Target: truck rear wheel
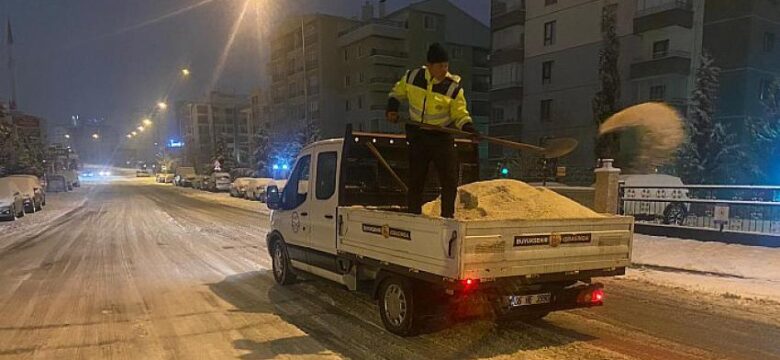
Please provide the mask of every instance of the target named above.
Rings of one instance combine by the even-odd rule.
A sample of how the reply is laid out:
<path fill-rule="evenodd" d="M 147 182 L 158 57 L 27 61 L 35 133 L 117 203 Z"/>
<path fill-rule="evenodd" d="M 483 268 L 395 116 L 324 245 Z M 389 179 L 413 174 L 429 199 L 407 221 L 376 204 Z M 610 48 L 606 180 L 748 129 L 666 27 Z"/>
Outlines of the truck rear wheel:
<path fill-rule="evenodd" d="M 292 271 L 286 247 L 282 240 L 273 241 L 272 258 L 272 266 L 274 278 L 277 283 L 281 285 L 288 285 L 292 283 L 296 280 L 293 272 Z"/>
<path fill-rule="evenodd" d="M 407 279 L 397 276 L 390 276 L 383 281 L 380 287 L 377 300 L 381 319 L 386 329 L 395 334 L 401 336 L 415 336 L 419 331 L 419 326 L 417 317 L 416 300 L 415 290 L 412 282 Z"/>

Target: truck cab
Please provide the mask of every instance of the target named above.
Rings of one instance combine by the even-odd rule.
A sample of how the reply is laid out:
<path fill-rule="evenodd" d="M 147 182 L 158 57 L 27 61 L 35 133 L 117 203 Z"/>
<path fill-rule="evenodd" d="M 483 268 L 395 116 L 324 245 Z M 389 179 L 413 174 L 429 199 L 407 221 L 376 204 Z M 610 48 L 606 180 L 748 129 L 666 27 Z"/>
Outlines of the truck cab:
<path fill-rule="evenodd" d="M 276 281 L 281 285 L 291 284 L 302 271 L 342 284 L 351 290 L 365 291 L 376 299 L 382 321 L 386 328 L 397 335 L 410 336 L 419 332 L 422 318 L 445 308 L 449 314 L 467 314 L 476 309 L 486 309 L 496 316 L 518 316 L 523 319 L 539 319 L 551 311 L 602 305 L 603 285 L 590 281 L 595 277 L 622 275 L 629 262 L 634 218 L 618 216 L 578 219 L 457 220 L 405 213 L 408 144 L 404 135 L 355 132 L 348 128 L 345 138 L 321 141 L 306 146 L 298 156 L 283 191 L 268 186 L 267 202 L 271 212 L 271 229 L 266 239 Z M 459 160 L 458 183 L 463 184 L 478 181 L 478 145 L 470 140 L 457 139 L 455 145 Z M 423 199 L 429 202 L 437 197 L 439 188 L 436 176 L 428 176 Z"/>

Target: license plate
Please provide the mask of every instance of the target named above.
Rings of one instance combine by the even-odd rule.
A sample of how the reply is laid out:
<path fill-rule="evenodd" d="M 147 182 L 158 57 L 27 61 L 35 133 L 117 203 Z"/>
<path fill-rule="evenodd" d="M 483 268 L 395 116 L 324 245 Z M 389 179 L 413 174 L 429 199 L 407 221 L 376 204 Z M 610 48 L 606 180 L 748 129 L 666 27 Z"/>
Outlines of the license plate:
<path fill-rule="evenodd" d="M 543 304 L 551 303 L 551 293 L 542 293 L 544 294 L 520 295 L 514 295 L 509 297 L 510 306 L 514 307 Z"/>

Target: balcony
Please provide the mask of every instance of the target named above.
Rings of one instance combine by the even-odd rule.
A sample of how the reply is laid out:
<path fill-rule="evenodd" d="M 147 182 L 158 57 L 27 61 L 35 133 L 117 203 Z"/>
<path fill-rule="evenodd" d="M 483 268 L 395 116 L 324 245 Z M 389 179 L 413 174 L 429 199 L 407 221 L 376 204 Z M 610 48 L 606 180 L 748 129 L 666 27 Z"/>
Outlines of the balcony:
<path fill-rule="evenodd" d="M 510 48 L 497 49 L 491 54 L 489 62 L 491 66 L 497 66 L 515 62 L 522 62 L 524 59 L 524 48 L 522 46 Z"/>
<path fill-rule="evenodd" d="M 372 84 L 377 84 L 375 83 L 382 84 L 393 84 L 399 80 L 394 78 L 388 77 L 373 77 L 369 79 L 369 83 Z"/>
<path fill-rule="evenodd" d="M 510 26 L 517 25 L 521 25 L 525 23 L 525 19 L 526 13 L 525 9 L 521 8 L 515 8 L 511 9 L 506 9 L 505 11 L 499 12 L 493 11 L 491 18 L 491 30 L 496 31 Z M 497 9 L 495 6 L 493 9 Z"/>
<path fill-rule="evenodd" d="M 692 5 L 690 0 L 670 0 L 656 6 L 638 9 L 633 20 L 634 26 L 634 33 L 637 34 L 648 31 L 673 26 L 678 26 L 690 29 L 693 27 L 693 12 Z"/>
<path fill-rule="evenodd" d="M 402 58 L 408 58 L 408 53 L 401 51 L 392 50 L 380 49 L 372 48 L 369 53 L 369 56 L 386 56 Z"/>
<path fill-rule="evenodd" d="M 345 46 L 353 43 L 361 39 L 371 36 L 378 36 L 388 38 L 401 40 L 406 39 L 407 31 L 405 22 L 386 20 L 388 19 L 374 19 L 357 25 L 343 31 L 339 32 L 337 46 Z"/>
<path fill-rule="evenodd" d="M 690 74 L 691 60 L 691 55 L 689 52 L 677 50 L 671 50 L 666 52 L 653 54 L 653 56 L 648 58 L 647 57 L 635 58 L 630 69 L 630 78 L 634 79 L 671 74 L 677 74 L 686 76 Z"/>
<path fill-rule="evenodd" d="M 518 100 L 522 99 L 523 95 L 523 88 L 522 81 L 514 81 L 498 84 L 493 84 L 492 88 L 490 91 L 490 101 L 513 100 Z"/>

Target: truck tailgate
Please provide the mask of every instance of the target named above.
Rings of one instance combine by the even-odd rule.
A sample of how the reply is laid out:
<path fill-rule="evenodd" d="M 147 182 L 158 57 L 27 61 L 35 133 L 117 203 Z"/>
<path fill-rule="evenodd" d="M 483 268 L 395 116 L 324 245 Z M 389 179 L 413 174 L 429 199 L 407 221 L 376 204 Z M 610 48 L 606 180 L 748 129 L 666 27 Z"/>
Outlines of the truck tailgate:
<path fill-rule="evenodd" d="M 463 222 L 465 229 L 460 250 L 460 278 L 497 278 L 513 276 L 530 276 L 546 274 L 627 267 L 630 262 L 631 244 L 633 233 L 633 217 L 612 216 L 601 218 L 547 220 L 477 221 Z"/>

